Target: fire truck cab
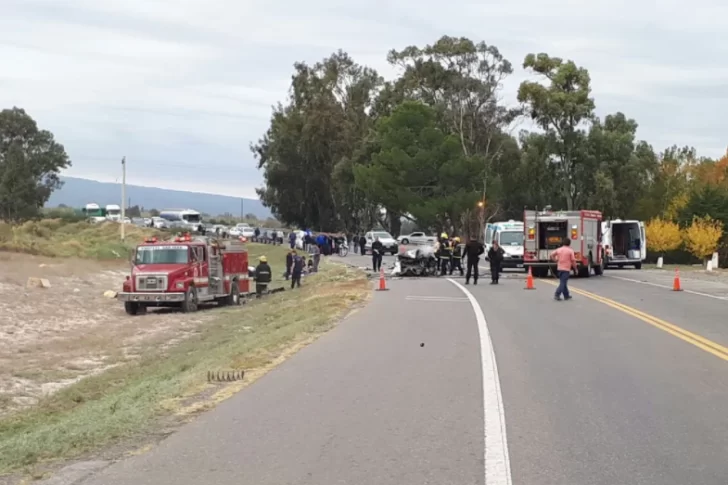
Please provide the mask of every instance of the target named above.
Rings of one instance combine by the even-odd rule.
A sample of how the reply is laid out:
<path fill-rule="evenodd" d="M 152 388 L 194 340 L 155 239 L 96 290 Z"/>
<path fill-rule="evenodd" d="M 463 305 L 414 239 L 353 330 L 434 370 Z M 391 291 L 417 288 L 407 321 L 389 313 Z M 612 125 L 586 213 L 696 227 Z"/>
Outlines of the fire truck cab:
<path fill-rule="evenodd" d="M 604 265 L 602 242 L 602 215 L 600 211 L 584 210 L 571 211 L 531 210 L 524 210 L 524 265 L 526 269 L 531 268 L 533 275 L 537 277 L 544 277 L 548 275 L 550 267 L 555 271 L 555 263 L 550 259 L 554 250 L 561 246 L 565 238 L 571 239 L 571 246 L 575 253 L 579 276 L 589 277 L 593 271 L 595 275 L 603 275 Z"/>
<path fill-rule="evenodd" d="M 200 303 L 215 301 L 220 305 L 240 305 L 241 295 L 249 293 L 248 254 L 241 240 L 219 240 L 204 236 L 192 237 L 186 234 L 167 241 L 159 241 L 155 238 L 149 238 L 134 250 L 131 261 L 132 269 L 123 284 L 123 291 L 116 296 L 123 302 L 126 312 L 131 315 L 145 312 L 148 307 L 180 307 L 183 312 L 195 312 Z"/>

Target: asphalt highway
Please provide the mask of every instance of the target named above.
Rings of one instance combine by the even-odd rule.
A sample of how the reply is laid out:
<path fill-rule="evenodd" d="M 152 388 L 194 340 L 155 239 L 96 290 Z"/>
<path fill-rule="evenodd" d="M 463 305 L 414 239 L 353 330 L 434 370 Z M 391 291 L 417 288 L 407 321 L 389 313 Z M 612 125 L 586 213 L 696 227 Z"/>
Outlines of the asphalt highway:
<path fill-rule="evenodd" d="M 525 290 L 522 274 L 491 286 L 483 276 L 478 286 L 464 286 L 462 278 L 388 279 L 389 291 L 375 293 L 369 305 L 242 392 L 191 423 L 147 453 L 111 465 L 82 483 L 86 485 L 315 485 L 357 484 L 388 485 L 622 485 L 723 485 L 728 483 L 728 357 L 727 300 L 607 276 L 572 280 L 573 301 L 553 301 L 554 281 L 537 279 L 535 291 Z M 348 255 L 346 262 L 364 267 L 370 258 Z M 620 278 L 637 278 L 639 272 L 623 272 Z"/>

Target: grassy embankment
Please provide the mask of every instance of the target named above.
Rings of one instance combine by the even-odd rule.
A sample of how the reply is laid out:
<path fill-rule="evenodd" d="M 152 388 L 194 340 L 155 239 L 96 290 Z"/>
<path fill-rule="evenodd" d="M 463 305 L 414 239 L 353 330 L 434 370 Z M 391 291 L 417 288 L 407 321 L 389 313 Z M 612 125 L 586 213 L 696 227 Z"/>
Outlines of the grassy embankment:
<path fill-rule="evenodd" d="M 334 326 L 338 320 L 355 306 L 366 300 L 370 287 L 365 275 L 342 265 L 324 262 L 319 274 L 304 279 L 302 289 L 275 294 L 240 307 L 210 310 L 219 313 L 212 321 L 204 324 L 194 336 L 171 348 L 162 355 L 152 347 L 139 360 L 116 367 L 96 376 L 89 377 L 43 400 L 36 406 L 0 421 L 0 475 L 19 470 L 37 476 L 60 459 L 82 456 L 121 440 L 142 443 L 145 436 L 152 437 L 161 417 L 176 416 L 180 421 L 225 399 Z M 127 244 L 118 243 L 118 225 L 64 224 L 58 221 L 42 221 L 13 228 L 0 224 L 0 248 L 46 255 L 106 258 L 125 251 L 143 236 L 143 230 L 130 228 Z M 285 247 L 249 244 L 251 262 L 266 253 L 273 267 L 275 281 L 280 281 Z M 246 370 L 245 381 L 223 385 L 207 384 L 207 370 Z"/>
<path fill-rule="evenodd" d="M 37 221 L 32 221 L 15 226 L 0 221 L 0 250 L 10 251 L 52 257 L 74 257 L 105 260 L 114 259 L 126 259 L 130 250 L 147 235 L 161 235 L 159 231 L 141 228 L 131 225 L 125 225 L 125 241 L 120 241 L 120 225 L 115 223 L 91 224 L 87 222 L 68 222 L 61 219 L 44 219 Z"/>

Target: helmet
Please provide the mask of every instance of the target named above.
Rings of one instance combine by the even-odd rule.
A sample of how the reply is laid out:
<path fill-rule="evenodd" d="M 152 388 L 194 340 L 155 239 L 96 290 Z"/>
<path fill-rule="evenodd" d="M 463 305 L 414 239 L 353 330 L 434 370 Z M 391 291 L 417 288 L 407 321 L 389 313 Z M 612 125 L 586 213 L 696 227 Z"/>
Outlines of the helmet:
<path fill-rule="evenodd" d="M 262 264 L 263 263 L 267 262 L 267 258 L 264 254 L 263 256 L 260 256 L 259 260 Z"/>
<path fill-rule="evenodd" d="M 443 232 L 443 234 L 442 232 L 440 236 L 441 238 L 442 239 L 447 239 L 448 237 L 447 233 Z"/>
<path fill-rule="evenodd" d="M 456 237 L 458 236 L 454 237 L 454 241 L 458 243 L 462 242 L 461 241 L 460 237 Z"/>

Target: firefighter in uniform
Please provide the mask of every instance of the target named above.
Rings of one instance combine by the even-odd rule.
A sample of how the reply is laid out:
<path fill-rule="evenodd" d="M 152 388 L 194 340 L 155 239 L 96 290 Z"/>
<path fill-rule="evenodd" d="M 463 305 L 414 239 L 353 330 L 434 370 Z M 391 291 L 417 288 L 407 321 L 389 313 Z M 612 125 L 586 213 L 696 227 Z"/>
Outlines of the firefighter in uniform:
<path fill-rule="evenodd" d="M 459 237 L 454 237 L 452 242 L 450 268 L 449 274 L 452 275 L 453 271 L 457 269 L 460 273 L 460 277 L 464 275 L 464 271 L 461 263 L 462 259 L 464 246 L 462 245 Z"/>
<path fill-rule="evenodd" d="M 272 274 L 271 269 L 267 262 L 267 257 L 264 255 L 259 258 L 259 263 L 255 271 L 256 293 L 257 297 L 260 298 L 265 290 L 267 290 L 268 285 L 271 281 Z"/>
<path fill-rule="evenodd" d="M 439 246 L 436 254 L 438 261 L 439 271 L 439 275 L 446 275 L 448 271 L 448 265 L 450 258 L 450 247 L 447 234 L 443 232 L 440 236 Z"/>

